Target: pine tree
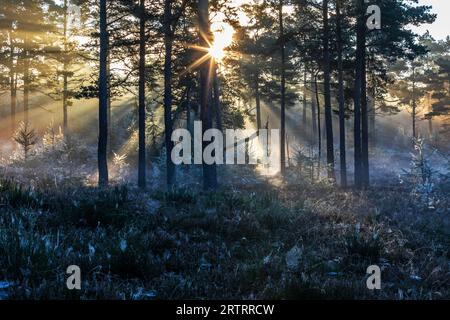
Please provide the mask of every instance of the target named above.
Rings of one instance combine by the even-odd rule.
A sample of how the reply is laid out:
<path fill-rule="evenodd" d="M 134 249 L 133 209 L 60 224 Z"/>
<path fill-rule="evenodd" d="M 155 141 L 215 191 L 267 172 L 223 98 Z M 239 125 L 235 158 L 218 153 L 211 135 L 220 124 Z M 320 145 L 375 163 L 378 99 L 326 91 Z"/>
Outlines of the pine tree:
<path fill-rule="evenodd" d="M 98 166 L 99 178 L 98 180 L 99 186 L 104 186 L 108 185 L 108 174 L 107 151 L 108 121 L 107 120 L 108 88 L 107 62 L 108 52 L 108 39 L 109 37 L 107 27 L 107 0 L 100 0 L 100 54 L 99 89 L 99 128 L 98 151 Z"/>
<path fill-rule="evenodd" d="M 212 65 L 210 62 L 211 57 L 207 57 L 200 67 L 200 103 L 202 127 L 202 134 L 209 129 L 212 128 L 212 108 L 211 93 L 212 85 L 210 76 L 212 73 L 210 69 Z M 209 20 L 209 0 L 198 0 L 199 39 L 200 46 L 208 49 L 209 43 L 212 43 L 211 38 L 211 34 Z M 217 187 L 217 179 L 216 164 L 206 164 L 203 160 L 203 186 L 206 191 L 214 191 Z M 203 149 L 204 151 L 209 142 L 203 141 L 202 151 Z"/>

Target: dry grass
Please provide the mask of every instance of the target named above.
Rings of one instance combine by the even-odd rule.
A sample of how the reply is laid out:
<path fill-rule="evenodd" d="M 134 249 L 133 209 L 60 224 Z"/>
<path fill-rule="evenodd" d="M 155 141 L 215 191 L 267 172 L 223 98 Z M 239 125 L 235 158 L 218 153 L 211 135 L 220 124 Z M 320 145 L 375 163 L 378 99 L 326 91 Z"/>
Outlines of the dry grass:
<path fill-rule="evenodd" d="M 124 187 L 101 190 L 85 187 L 72 187 L 31 191 L 19 188 L 12 182 L 1 181 L 0 217 L 0 273 L 10 285 L 7 293 L 10 299 L 174 299 L 178 298 L 197 299 L 312 299 L 442 299 L 450 297 L 450 233 L 448 195 L 442 188 L 439 205 L 431 211 L 416 203 L 407 189 L 376 188 L 360 192 L 339 189 L 326 183 L 282 185 L 276 191 L 270 185 L 223 190 L 213 195 L 181 189 L 170 193 L 157 192 L 148 194 Z M 65 268 L 72 264 L 80 265 L 83 277 L 82 290 L 78 292 L 65 289 Z M 366 288 L 366 267 L 377 263 L 382 269 L 382 290 L 372 291 Z M 295 253 L 293 261 L 288 258 L 290 251 Z"/>

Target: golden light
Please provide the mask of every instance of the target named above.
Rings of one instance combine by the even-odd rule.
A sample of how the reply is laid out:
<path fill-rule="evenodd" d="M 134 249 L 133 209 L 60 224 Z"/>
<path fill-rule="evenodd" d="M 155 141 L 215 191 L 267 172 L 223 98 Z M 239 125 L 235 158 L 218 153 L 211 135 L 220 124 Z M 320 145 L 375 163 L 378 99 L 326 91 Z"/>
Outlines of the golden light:
<path fill-rule="evenodd" d="M 230 46 L 233 40 L 234 29 L 231 25 L 225 22 L 221 21 L 213 21 L 211 25 L 211 31 L 213 34 L 213 42 L 208 51 L 209 55 L 217 61 L 221 61 L 225 56 L 225 49 Z"/>
<path fill-rule="evenodd" d="M 211 32 L 213 36 L 212 43 L 211 43 L 206 35 L 202 35 L 202 36 L 206 43 L 206 46 L 191 45 L 190 47 L 202 52 L 206 53 L 200 57 L 189 66 L 187 67 L 185 72 L 189 72 L 197 67 L 201 65 L 206 61 L 210 60 L 210 63 L 219 62 L 226 56 L 226 48 L 232 44 L 233 40 L 234 30 L 232 26 L 228 23 L 224 21 L 225 15 L 218 13 L 212 19 L 210 27 Z"/>

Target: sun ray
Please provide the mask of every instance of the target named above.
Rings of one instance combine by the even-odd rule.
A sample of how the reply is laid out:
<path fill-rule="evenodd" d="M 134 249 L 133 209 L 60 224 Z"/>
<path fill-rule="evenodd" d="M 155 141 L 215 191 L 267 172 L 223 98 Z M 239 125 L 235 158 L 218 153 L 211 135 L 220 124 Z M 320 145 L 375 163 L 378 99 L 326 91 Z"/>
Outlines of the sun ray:
<path fill-rule="evenodd" d="M 209 51 L 209 49 L 208 48 L 197 45 L 190 45 L 189 47 L 196 50 L 202 51 L 208 53 Z"/>
<path fill-rule="evenodd" d="M 212 44 L 211 43 L 209 40 L 209 37 L 206 35 L 201 31 L 200 30 L 200 35 L 205 41 L 207 45 L 207 47 L 211 47 Z"/>
<path fill-rule="evenodd" d="M 210 59 L 210 62 L 208 74 L 208 79 L 213 79 L 214 74 L 215 72 L 214 67 L 215 69 L 215 64 L 214 59 Z"/>
<path fill-rule="evenodd" d="M 206 53 L 203 55 L 187 67 L 182 73 L 183 75 L 191 71 L 210 59 L 210 66 L 209 77 L 211 78 L 213 75 L 213 69 L 215 65 L 221 62 L 226 56 L 230 54 L 226 50 L 232 43 L 233 39 L 234 31 L 233 27 L 229 24 L 220 20 L 212 22 L 211 26 L 211 30 L 213 41 L 211 44 L 210 38 L 202 32 L 199 34 L 206 43 L 206 46 L 194 45 L 188 45 L 188 47 L 201 52 Z"/>
<path fill-rule="evenodd" d="M 190 72 L 194 69 L 201 65 L 202 64 L 210 58 L 209 54 L 205 54 L 200 58 L 195 61 L 184 70 L 181 74 L 182 75 L 183 75 Z"/>

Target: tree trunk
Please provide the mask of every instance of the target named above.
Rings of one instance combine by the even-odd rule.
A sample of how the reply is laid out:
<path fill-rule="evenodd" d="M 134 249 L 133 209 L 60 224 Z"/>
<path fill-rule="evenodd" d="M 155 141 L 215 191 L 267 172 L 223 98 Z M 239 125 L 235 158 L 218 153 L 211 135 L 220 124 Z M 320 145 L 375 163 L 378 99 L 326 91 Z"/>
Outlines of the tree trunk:
<path fill-rule="evenodd" d="M 370 94 L 370 99 L 367 100 L 370 101 L 368 112 L 369 122 L 369 141 L 372 147 L 375 147 L 376 143 L 376 91 L 375 82 L 373 82 L 374 84 Z"/>
<path fill-rule="evenodd" d="M 312 133 L 311 140 L 310 138 L 312 145 L 315 140 L 317 135 L 317 124 L 316 120 L 317 118 L 316 113 L 316 109 L 317 101 L 316 97 L 311 94 L 311 121 Z M 311 72 L 310 78 L 311 76 L 311 81 L 312 83 L 315 78 L 314 76 Z M 313 90 L 312 84 L 311 86 L 311 90 Z"/>
<path fill-rule="evenodd" d="M 173 148 L 173 144 L 171 137 L 173 128 L 172 111 L 172 59 L 173 37 L 171 25 L 172 17 L 172 0 L 165 0 L 164 15 L 164 34 L 165 52 L 164 75 L 164 112 L 165 134 L 166 158 L 166 180 L 167 188 L 170 189 L 173 187 L 175 180 L 175 166 L 171 159 L 171 153 Z"/>
<path fill-rule="evenodd" d="M 208 58 L 200 67 L 200 101 L 202 128 L 202 134 L 212 127 L 211 100 L 211 80 L 210 76 L 211 72 L 210 68 L 213 67 L 210 60 L 212 58 Z M 198 0 L 199 35 L 200 46 L 204 47 L 208 47 L 208 43 L 212 43 L 209 21 L 209 0 Z M 214 164 L 208 165 L 202 159 L 203 167 L 203 187 L 205 191 L 214 191 L 217 187 L 217 178 L 216 165 Z M 202 150 L 203 152 L 209 143 L 203 140 L 202 145 Z"/>
<path fill-rule="evenodd" d="M 415 75 L 415 66 L 413 66 L 412 69 L 412 127 L 413 137 L 414 141 L 417 137 L 416 130 L 416 111 L 417 107 L 416 105 L 415 90 L 416 86 Z"/>
<path fill-rule="evenodd" d="M 280 133 L 281 138 L 280 145 L 280 172 L 283 177 L 285 175 L 286 167 L 286 145 L 285 114 L 285 90 L 286 92 L 285 83 L 286 82 L 285 75 L 285 50 L 284 37 L 283 14 L 283 0 L 280 0 L 279 5 L 279 31 L 280 43 L 281 65 L 281 98 Z"/>
<path fill-rule="evenodd" d="M 23 99 L 24 118 L 24 122 L 27 123 L 29 122 L 29 89 L 30 85 L 29 72 L 29 64 L 26 60 L 25 62 L 24 69 L 24 80 Z M 28 58 L 25 59 L 28 60 Z"/>
<path fill-rule="evenodd" d="M 318 152 L 319 162 L 321 161 L 321 157 L 322 147 L 321 142 L 322 144 L 321 133 L 321 115 L 320 104 L 317 79 L 317 75 L 316 73 L 315 80 L 315 93 L 316 97 L 317 115 L 318 135 Z"/>
<path fill-rule="evenodd" d="M 366 41 L 365 32 L 364 28 L 364 33 L 362 57 L 362 67 L 363 65 L 362 73 L 361 96 L 361 126 L 362 132 L 361 137 L 362 141 L 361 145 L 362 159 L 362 183 L 364 187 L 369 187 L 369 141 L 368 118 L 368 114 L 367 91 L 367 82 L 366 77 L 367 71 L 366 62 L 366 58 L 365 39 Z"/>
<path fill-rule="evenodd" d="M 16 113 L 17 95 L 17 77 L 15 69 L 14 52 L 15 51 L 14 44 L 12 38 L 12 31 L 9 33 L 10 51 L 10 67 L 9 71 L 10 79 L 10 110 L 11 132 L 12 135 L 15 131 L 16 121 L 15 117 Z M 12 25 L 10 29 L 12 30 Z"/>
<path fill-rule="evenodd" d="M 307 120 L 307 98 L 306 100 L 307 94 L 307 74 L 306 63 L 304 66 L 303 85 L 303 111 L 302 120 L 303 128 L 307 127 L 306 126 Z"/>
<path fill-rule="evenodd" d="M 324 74 L 324 91 L 325 113 L 326 140 L 327 142 L 327 170 L 329 179 L 335 179 L 334 166 L 334 145 L 332 119 L 331 101 L 330 78 L 330 63 L 329 40 L 329 32 L 328 9 L 328 0 L 323 0 L 323 20 L 324 34 L 323 38 L 324 56 L 323 72 Z"/>
<path fill-rule="evenodd" d="M 17 95 L 17 90 L 16 77 L 13 72 L 11 77 L 10 100 L 11 98 L 10 105 L 10 110 L 11 129 L 11 133 L 15 133 L 16 121 L 16 115 Z"/>
<path fill-rule="evenodd" d="M 259 75 L 257 75 L 255 79 L 255 95 L 256 111 L 257 125 L 258 133 L 261 128 L 262 123 L 261 122 L 261 109 L 260 100 Z"/>
<path fill-rule="evenodd" d="M 431 115 L 428 119 L 428 128 L 429 136 L 430 140 L 433 140 L 434 133 L 433 126 L 433 121 Z M 428 112 L 432 112 L 431 100 L 432 96 L 432 92 L 429 92 L 428 95 L 428 99 L 427 97 L 428 103 Z"/>
<path fill-rule="evenodd" d="M 186 99 L 186 127 L 189 132 L 191 137 L 195 136 L 194 135 L 194 129 L 195 113 L 192 107 L 191 102 L 191 85 L 187 88 Z M 194 139 L 191 139 L 190 143 L 191 145 L 191 155 L 190 153 L 191 159 L 192 159 L 194 148 Z"/>
<path fill-rule="evenodd" d="M 108 88 L 108 92 L 107 111 L 107 120 L 109 125 L 108 134 L 108 144 L 107 148 L 108 148 L 107 152 L 109 156 L 113 156 L 113 136 L 112 132 L 113 128 L 112 121 L 112 111 L 111 90 L 111 50 L 108 50 L 107 65 Z"/>
<path fill-rule="evenodd" d="M 340 5 L 341 0 L 336 0 L 336 18 L 337 44 L 338 66 L 338 89 L 339 111 L 339 120 L 340 142 L 340 172 L 341 186 L 345 188 L 347 185 L 346 158 L 346 148 L 345 141 L 346 143 L 345 130 L 345 109 L 344 92 L 343 73 L 342 32 L 342 23 L 341 16 Z"/>
<path fill-rule="evenodd" d="M 214 64 L 214 81 L 213 85 L 214 97 L 214 108 L 216 124 L 216 128 L 221 131 L 222 131 L 222 116 L 220 100 L 220 84 L 217 71 L 217 64 Z"/>
<path fill-rule="evenodd" d="M 24 60 L 23 89 L 23 102 L 24 118 L 24 122 L 27 123 L 29 122 L 29 100 L 30 80 L 30 76 L 29 71 L 30 73 L 29 67 L 30 69 L 29 52 L 28 54 L 29 46 L 28 37 L 29 36 L 25 35 L 24 44 L 25 49 L 24 50 Z"/>
<path fill-rule="evenodd" d="M 67 67 L 68 69 L 67 63 L 68 65 L 67 52 L 68 48 L 67 43 L 68 16 L 68 0 L 64 0 L 64 6 L 63 37 L 64 44 L 63 67 L 63 132 L 66 136 L 68 125 L 68 74 Z"/>
<path fill-rule="evenodd" d="M 146 32 L 145 0 L 140 0 L 140 27 L 139 50 L 139 102 L 138 111 L 139 117 L 138 121 L 139 133 L 139 142 L 138 179 L 138 185 L 140 189 L 145 190 L 146 188 L 146 103 L 145 99 L 146 93 L 145 94 L 146 64 L 146 38 L 145 40 Z"/>
<path fill-rule="evenodd" d="M 106 0 L 100 0 L 100 61 L 99 84 L 99 130 L 98 153 L 99 186 L 108 186 L 108 175 L 107 152 L 107 134 L 108 130 L 107 115 L 108 85 L 107 69 L 108 43 L 107 18 L 107 11 Z"/>
<path fill-rule="evenodd" d="M 364 19 L 363 9 L 364 7 L 364 0 L 357 0 L 357 37 L 356 60 L 355 80 L 354 101 L 354 167 L 355 165 L 354 174 L 355 185 L 360 188 L 362 184 L 362 169 L 361 124 L 362 79 L 363 75 L 363 69 L 365 68 L 364 59 Z"/>

